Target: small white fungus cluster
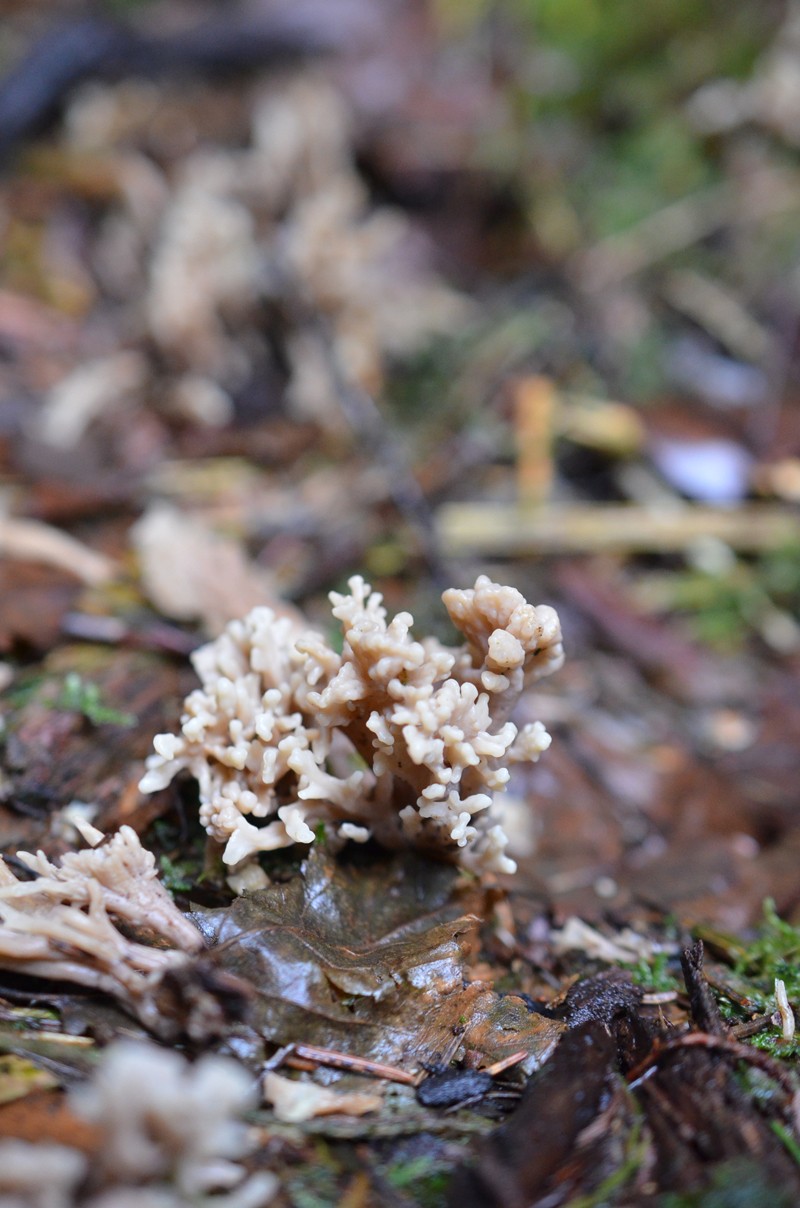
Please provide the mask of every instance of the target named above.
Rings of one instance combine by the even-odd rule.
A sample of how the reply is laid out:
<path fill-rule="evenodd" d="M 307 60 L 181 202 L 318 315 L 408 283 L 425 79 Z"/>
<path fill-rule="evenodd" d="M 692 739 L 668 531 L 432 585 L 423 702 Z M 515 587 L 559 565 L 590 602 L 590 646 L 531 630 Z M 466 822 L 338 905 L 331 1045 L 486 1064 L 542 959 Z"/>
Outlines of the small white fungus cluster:
<path fill-rule="evenodd" d="M 240 1162 L 253 1145 L 241 1115 L 257 1104 L 253 1079 L 242 1066 L 225 1057 L 205 1056 L 193 1065 L 181 1054 L 145 1042 L 121 1040 L 109 1047 L 89 1082 L 70 1092 L 70 1108 L 93 1125 L 98 1137 L 97 1151 L 91 1158 L 67 1146 L 11 1140 L 0 1141 L 0 1207 L 7 1208 L 169 1208 L 261 1208 L 271 1202 L 278 1188 L 278 1179 L 266 1170 L 249 1175 Z"/>
<path fill-rule="evenodd" d="M 454 624 L 466 639 L 463 647 L 451 650 L 432 638 L 416 641 L 410 633 L 413 618 L 406 612 L 388 620 L 381 598 L 358 575 L 349 581 L 349 594 L 330 593 L 334 615 L 342 625 L 343 643 L 340 655 L 324 637 L 263 606 L 229 625 L 219 638 L 197 651 L 193 661 L 202 685 L 186 699 L 180 734 L 158 735 L 140 788 L 148 793 L 165 787 L 183 769 L 199 781 L 202 824 L 223 845 L 225 863 L 238 866 L 260 852 L 312 841 L 320 823 L 343 839 L 364 841 L 372 835 L 389 846 L 405 841 L 423 847 L 454 849 L 465 866 L 482 871 L 514 871 L 514 864 L 504 853 L 508 838 L 490 813 L 495 794 L 506 788 L 511 760 L 535 761 L 551 740 L 539 721 L 518 729 L 508 716 L 527 683 L 558 668 L 563 660 L 560 627 L 554 608 L 529 605 L 518 591 L 479 577 L 473 589 L 445 591 L 443 601 Z"/>
<path fill-rule="evenodd" d="M 146 1021 L 150 1019 L 149 993 L 164 971 L 185 961 L 187 953 L 203 947 L 201 934 L 180 912 L 157 878 L 154 855 L 142 846 L 136 833 L 126 825 L 108 839 L 93 827 L 82 824 L 83 835 L 94 847 L 64 854 L 56 864 L 43 853 L 17 852 L 16 859 L 36 875 L 32 881 L 20 878 L 0 860 L 0 968 L 31 976 L 71 981 L 116 995 Z M 121 931 L 120 924 L 158 936 L 168 947 L 140 942 Z"/>

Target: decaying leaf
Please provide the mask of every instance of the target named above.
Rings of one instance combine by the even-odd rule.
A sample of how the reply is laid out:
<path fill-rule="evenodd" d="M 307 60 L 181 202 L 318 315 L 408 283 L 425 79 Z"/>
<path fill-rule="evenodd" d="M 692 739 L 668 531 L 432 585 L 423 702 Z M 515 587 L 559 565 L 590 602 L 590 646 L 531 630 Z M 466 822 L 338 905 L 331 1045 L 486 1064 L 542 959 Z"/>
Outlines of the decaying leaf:
<path fill-rule="evenodd" d="M 278 606 L 273 582 L 268 572 L 249 561 L 242 545 L 232 537 L 223 535 L 196 518 L 183 513 L 169 504 L 159 503 L 151 506 L 132 529 L 133 543 L 140 560 L 144 589 L 150 600 L 166 616 L 180 620 L 200 620 L 209 634 L 217 635 L 228 622 L 250 608 L 270 602 Z"/>
<path fill-rule="evenodd" d="M 181 689 L 181 674 L 173 661 L 148 652 L 110 649 L 71 642 L 57 647 L 37 670 L 37 674 L 21 680 L 5 703 L 5 740 L 0 756 L 0 769 L 6 780 L 6 796 L 21 816 L 41 819 L 41 826 L 32 836 L 16 825 L 2 833 L 2 848 L 9 852 L 22 845 L 51 849 L 53 837 L 48 835 L 50 817 L 74 800 L 97 805 L 93 820 L 104 829 L 114 830 L 136 810 L 136 827 L 141 830 L 152 816 L 141 810 L 135 788 L 141 769 L 140 761 L 149 746 L 153 725 L 166 718 Z M 67 686 L 79 677 L 84 701 L 70 701 Z M 101 724 L 104 715 L 91 708 L 95 721 L 86 715 L 85 706 L 99 703 L 112 720 Z M 126 715 L 135 715 L 139 724 L 132 728 L 118 724 Z"/>
<path fill-rule="evenodd" d="M 530 1074 L 549 1057 L 561 1036 L 564 1027 L 561 1023 L 530 1010 L 524 999 L 514 994 L 501 995 L 484 986 L 472 1005 L 467 1043 L 469 1048 L 484 1055 L 483 1065 L 499 1062 L 518 1052 L 526 1052 L 526 1056 L 519 1064 L 523 1073 Z"/>
<path fill-rule="evenodd" d="M 250 1022 L 263 1038 L 280 1045 L 300 1040 L 353 1055 L 414 1067 L 451 1055 L 460 1038 L 495 1059 L 523 1049 L 529 1054 L 525 1067 L 534 1069 L 551 1051 L 563 1027 L 557 1022 L 525 1011 L 509 1025 L 509 1002 L 481 984 L 464 985 L 464 945 L 476 919 L 463 911 L 464 903 L 454 891 L 457 873 L 450 867 L 413 855 L 373 858 L 369 852 L 349 863 L 317 850 L 311 852 L 303 875 L 243 897 L 228 908 L 195 916 L 199 927 L 214 947 L 199 960 L 231 973 L 252 986 L 254 994 Z"/>
<path fill-rule="evenodd" d="M 58 1079 L 25 1058 L 12 1054 L 0 1057 L 0 1105 L 20 1099 L 33 1091 L 58 1085 Z"/>
<path fill-rule="evenodd" d="M 383 1103 L 383 1095 L 372 1092 L 343 1091 L 321 1086 L 307 1080 L 293 1080 L 269 1071 L 264 1078 L 264 1097 L 272 1106 L 277 1119 L 290 1123 L 298 1123 L 322 1115 L 336 1114 L 359 1116 L 378 1110 Z"/>

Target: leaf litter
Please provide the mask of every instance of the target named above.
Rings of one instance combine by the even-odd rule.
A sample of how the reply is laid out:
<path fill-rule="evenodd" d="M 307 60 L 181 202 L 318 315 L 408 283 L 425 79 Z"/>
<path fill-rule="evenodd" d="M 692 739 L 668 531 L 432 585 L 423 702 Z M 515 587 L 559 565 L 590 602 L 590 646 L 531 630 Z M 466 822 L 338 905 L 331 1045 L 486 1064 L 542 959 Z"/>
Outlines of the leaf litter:
<path fill-rule="evenodd" d="M 300 877 L 245 895 L 226 908 L 193 916 L 211 948 L 200 960 L 237 977 L 252 988 L 249 1024 L 263 1038 L 281 1046 L 296 1040 L 405 1068 L 414 1073 L 470 1046 L 488 1063 L 524 1049 L 527 1073 L 548 1057 L 564 1026 L 526 1009 L 515 1012 L 511 1003 L 482 983 L 465 984 L 465 948 L 474 937 L 477 916 L 463 912 L 470 894 L 454 892 L 457 876 L 453 869 L 413 855 L 343 862 L 324 852 L 311 851 Z"/>
<path fill-rule="evenodd" d="M 320 916 L 356 874 L 334 857 L 315 910 L 288 865 L 269 861 L 268 922 L 241 914 L 226 936 L 160 984 L 158 1004 L 192 1057 L 225 1045 L 260 1071 L 261 1057 L 294 1028 L 295 1094 L 384 1092 L 383 1107 L 362 1117 L 315 1116 L 293 1125 L 257 1112 L 262 1164 L 279 1168 L 288 1204 L 444 1203 L 442 1173 L 462 1157 L 456 1138 L 491 1128 L 463 1105 L 462 1091 L 488 1087 L 492 1066 L 559 1034 L 553 1057 L 530 1077 L 520 1108 L 452 1189 L 455 1203 L 572 1203 L 635 1202 L 640 1194 L 667 1204 L 796 1203 L 797 1124 L 790 1097 L 796 1055 L 775 983 L 796 1002 L 796 923 L 797 552 L 793 532 L 798 466 L 795 294 L 784 251 L 795 230 L 794 128 L 780 99 L 796 77 L 796 22 L 743 5 L 721 39 L 716 16 L 664 4 L 655 38 L 619 3 L 605 6 L 600 39 L 590 3 L 528 9 L 512 0 L 503 14 L 437 0 L 436 6 L 394 4 L 383 43 L 364 60 L 334 65 L 333 75 L 363 106 L 352 129 L 320 66 L 250 87 L 164 78 L 93 84 L 64 100 L 65 121 L 24 154 L 2 189 L 10 268 L 1 293 L 3 484 L 12 490 L 0 623 L 5 677 L 24 689 L 33 659 L 69 634 L 109 646 L 106 659 L 72 643 L 47 658 L 42 692 L 14 705 L 5 736 L 0 824 L 6 851 L 43 847 L 52 862 L 76 844 L 75 809 L 109 831 L 167 816 L 173 889 L 206 905 L 225 900 L 217 852 L 191 853 L 192 786 L 180 782 L 145 805 L 134 787 L 150 734 L 172 723 L 190 677 L 174 660 L 200 643 L 195 631 L 159 621 L 130 579 L 83 591 L 80 584 L 130 573 L 132 519 L 166 496 L 202 525 L 196 594 L 175 593 L 181 526 L 153 554 L 161 580 L 149 603 L 213 632 L 244 598 L 275 583 L 321 615 L 313 596 L 362 566 L 394 603 L 452 546 L 440 511 L 433 538 L 403 493 L 418 478 L 431 498 L 471 493 L 479 556 L 491 552 L 490 505 L 514 494 L 505 388 L 517 374 L 546 395 L 557 440 L 533 438 L 519 418 L 517 488 L 540 504 L 537 557 L 513 563 L 517 578 L 558 584 L 574 663 L 551 706 L 557 750 L 519 792 L 538 829 L 503 911 L 456 882 L 400 917 L 373 926 L 343 913 L 339 932 Z M 106 998 L 8 974 L 3 995 L 53 1003 L 56 1036 L 24 1008 L 4 1007 L 3 1048 L 64 1082 L 89 1076 L 99 1050 L 121 1031 L 144 1031 Z M 683 497 L 708 494 L 707 463 L 693 460 L 691 481 L 652 452 L 667 441 L 686 449 L 732 441 L 740 490 L 780 501 L 727 510 L 724 542 L 703 540 L 712 516 Z M 428 1094 L 443 1086 L 451 1106 L 423 1107 L 410 1088 L 340 1072 L 371 1034 L 404 1070 L 431 1054 Z M 462 299 L 430 272 L 433 247 L 490 293 L 503 263 L 516 277 L 512 300 L 475 331 Z M 68 1123 L 47 1131 L 60 1091 L 39 1090 L 0 1109 L 0 1135 L 30 1107 L 29 1138 L 75 1139 Z M 682 979 L 677 955 L 695 933 L 707 935 L 707 976 L 731 1033 L 718 1036 L 694 970 Z M 627 450 L 588 437 L 574 404 L 589 394 L 607 438 L 618 396 L 638 429 Z M 647 557 L 600 551 L 611 519 L 595 503 L 623 500 Z M 642 997 L 595 975 L 605 955 L 622 961 L 651 936 L 630 976 L 670 998 Z M 459 339 L 400 367 L 426 316 Z M 710 931 L 753 927 L 765 896 L 777 900 L 757 946 Z M 675 520 L 675 552 L 665 564 L 652 548 L 664 504 Z M 272 913 L 280 902 L 297 910 L 291 943 L 278 944 Z M 567 953 L 553 942 L 575 916 L 593 925 Z M 336 378 L 383 395 L 359 411 Z M 408 252 L 422 269 L 396 292 L 394 266 Z M 9 24 L 34 30 L 39 7 L 14 5 Z M 548 481 L 579 510 L 558 512 L 543 494 Z M 476 128 L 492 147 L 491 165 L 475 164 Z M 223 533 L 227 571 L 215 581 L 213 548 Z M 596 544 L 580 562 L 562 557 L 568 542 Z M 234 467 L 225 489 L 208 485 L 225 458 Z M 415 474 L 386 452 L 407 441 Z M 440 30 L 458 31 L 441 70 Z M 312 24 L 327 28 L 329 6 L 310 4 Z M 365 860 L 363 908 L 377 900 Z M 207 239 L 209 212 L 223 220 L 219 239 Z M 284 956 L 298 976 L 295 988 L 279 975 Z M 283 170 L 265 175 L 267 148 Z M 757 538 L 758 561 L 737 552 Z M 195 269 L 206 288 L 182 289 Z M 511 508 L 512 536 L 528 521 Z"/>

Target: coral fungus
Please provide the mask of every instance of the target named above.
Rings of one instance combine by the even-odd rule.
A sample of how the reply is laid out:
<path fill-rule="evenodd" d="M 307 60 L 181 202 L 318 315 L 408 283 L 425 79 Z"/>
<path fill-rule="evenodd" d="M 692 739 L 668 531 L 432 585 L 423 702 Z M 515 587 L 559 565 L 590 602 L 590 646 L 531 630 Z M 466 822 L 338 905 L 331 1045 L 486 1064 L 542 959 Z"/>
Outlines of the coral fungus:
<path fill-rule="evenodd" d="M 271 1202 L 278 1190 L 278 1178 L 266 1170 L 250 1174 L 240 1161 L 253 1147 L 253 1138 L 241 1116 L 257 1102 L 253 1080 L 244 1068 L 228 1058 L 207 1054 L 192 1065 L 184 1055 L 143 1041 L 118 1040 L 104 1052 L 90 1079 L 70 1091 L 69 1108 L 91 1124 L 94 1138 L 90 1155 L 66 1145 L 0 1139 L 0 1205 L 4 1208 L 261 1208 Z"/>
<path fill-rule="evenodd" d="M 526 683 L 561 666 L 563 654 L 558 616 L 550 606 L 530 606 L 518 591 L 479 577 L 473 589 L 445 591 L 443 603 L 466 644 L 452 650 L 431 637 L 418 642 L 411 635 L 412 615 L 401 612 L 389 621 L 380 597 L 358 575 L 349 581 L 349 594 L 330 593 L 334 613 L 344 633 L 341 655 L 320 635 L 263 606 L 229 625 L 219 638 L 194 653 L 194 664 L 202 685 L 186 699 L 180 735 L 158 735 L 140 788 L 150 792 L 164 787 L 184 768 L 199 781 L 202 823 L 213 838 L 225 844 L 224 861 L 237 866 L 259 852 L 311 841 L 320 822 L 341 838 L 364 841 L 372 835 L 382 842 L 452 850 L 465 866 L 482 871 L 512 872 L 515 864 L 503 853 L 508 839 L 492 813 L 494 794 L 505 789 L 511 760 L 536 760 L 551 740 L 539 721 L 519 728 L 508 718 Z"/>
<path fill-rule="evenodd" d="M 19 879 L 6 864 L 0 862 L 0 968 L 23 974 L 67 980 L 109 992 L 128 1004 L 145 1022 L 154 1023 L 149 994 L 163 972 L 185 961 L 186 954 L 202 947 L 202 936 L 189 920 L 182 915 L 156 877 L 154 854 L 143 848 L 135 832 L 127 825 L 108 839 L 93 827 L 83 827 L 85 837 L 96 846 L 88 850 L 66 853 L 56 865 L 42 853 L 17 852 L 17 861 L 27 866 L 36 879 Z M 156 947 L 129 937 L 118 928 L 120 923 L 158 936 L 171 946 Z"/>

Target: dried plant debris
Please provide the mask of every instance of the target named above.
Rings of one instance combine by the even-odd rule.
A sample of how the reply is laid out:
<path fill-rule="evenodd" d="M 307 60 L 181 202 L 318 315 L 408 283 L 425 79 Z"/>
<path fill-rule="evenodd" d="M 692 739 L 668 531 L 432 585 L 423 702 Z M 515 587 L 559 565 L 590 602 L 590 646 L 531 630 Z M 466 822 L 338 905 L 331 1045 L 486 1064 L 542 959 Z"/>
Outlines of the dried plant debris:
<path fill-rule="evenodd" d="M 108 840 L 93 828 L 83 826 L 94 846 L 89 850 L 65 854 L 59 863 L 53 863 L 42 853 L 17 852 L 17 861 L 35 875 L 31 880 L 17 876 L 7 864 L 0 864 L 0 968 L 36 977 L 73 982 L 112 994 L 157 1031 L 161 1019 L 151 996 L 163 973 L 203 946 L 198 930 L 180 913 L 156 877 L 154 854 L 144 849 L 132 828 L 124 827 Z M 131 931 L 161 940 L 162 946 L 130 938 Z"/>
<path fill-rule="evenodd" d="M 71 1110 L 93 1126 L 94 1145 L 90 1154 L 62 1145 L 5 1140 L 0 1142 L 0 1203 L 17 1208 L 183 1208 L 219 1205 L 225 1208 L 258 1208 L 270 1202 L 278 1190 L 278 1178 L 265 1171 L 249 1175 L 239 1161 L 253 1145 L 240 1116 L 256 1102 L 254 1079 L 241 1067 L 229 1059 L 207 1055 L 191 1066 L 183 1055 L 144 1042 L 118 1041 L 105 1052 L 93 1077 L 70 1094 Z"/>
<path fill-rule="evenodd" d="M 218 533 L 198 519 L 162 502 L 152 504 L 131 530 L 131 540 L 139 559 L 144 592 L 163 616 L 183 621 L 199 619 L 208 635 L 215 636 L 235 617 L 275 596 L 275 587 L 268 572 L 250 563 L 241 545 L 232 538 Z"/>
<path fill-rule="evenodd" d="M 796 1084 L 788 1069 L 726 1036 L 704 1030 L 720 1024 L 702 977 L 702 951 L 695 948 L 684 953 L 684 971 L 692 1002 L 694 1028 L 677 1031 L 661 1020 L 640 1015 L 633 987 L 619 983 L 614 1009 L 575 1022 L 546 1066 L 531 1079 L 517 1112 L 480 1146 L 476 1164 L 456 1173 L 447 1202 L 460 1207 L 538 1208 L 575 1202 L 633 1204 L 647 1201 L 659 1188 L 674 1191 L 676 1204 L 774 1203 L 789 1208 L 800 1195 L 800 1173 L 795 1162 Z M 742 1189 L 741 1199 L 732 1198 L 735 1188 Z"/>
<path fill-rule="evenodd" d="M 475 923 L 453 892 L 454 869 L 411 855 L 345 862 L 316 847 L 306 862 L 304 875 L 237 899 L 230 908 L 198 914 L 195 920 L 212 947 L 197 964 L 229 972 L 253 988 L 249 1024 L 265 1039 L 279 1045 L 298 1041 L 419 1071 L 425 1062 L 438 1063 L 447 1053 L 462 1054 L 465 1045 L 483 1055 L 486 1064 L 524 1050 L 523 1067 L 529 1072 L 549 1056 L 565 1025 L 530 1011 L 521 999 L 500 996 L 484 984 L 464 985 L 464 944 Z"/>
<path fill-rule="evenodd" d="M 136 783 L 141 774 L 141 761 L 150 746 L 153 729 L 162 727 L 188 687 L 191 670 L 151 652 L 63 641 L 40 665 L 22 672 L 3 700 L 4 724 L 0 754 L 3 799 L 17 819 L 39 824 L 31 839 L 28 830 L 9 821 L 3 832 L 2 850 L 13 852 L 15 846 L 49 846 L 56 834 L 47 832 L 57 812 L 77 801 L 97 807 L 91 817 L 102 829 L 113 831 L 126 820 L 137 798 Z M 147 821 L 147 808 L 138 815 L 137 826 Z"/>
<path fill-rule="evenodd" d="M 442 646 L 436 639 L 413 640 L 410 613 L 400 613 L 389 622 L 380 597 L 358 575 L 349 581 L 349 594 L 331 593 L 333 612 L 342 625 L 343 645 L 340 655 L 323 636 L 268 608 L 256 608 L 192 657 L 203 686 L 186 699 L 180 735 L 158 735 L 141 788 L 148 793 L 165 787 L 184 768 L 199 780 L 202 823 L 212 837 L 225 844 L 224 863 L 236 867 L 263 851 L 312 842 L 320 824 L 336 839 L 364 842 L 372 836 L 387 845 L 410 844 L 453 853 L 465 867 L 484 872 L 513 872 L 516 865 L 503 853 L 508 839 L 492 812 L 494 794 L 506 788 L 511 760 L 535 761 L 551 740 L 540 721 L 518 728 L 508 717 L 527 683 L 558 668 L 564 660 L 559 621 L 552 607 L 529 605 L 518 591 L 479 576 L 473 589 L 445 591 L 444 605 L 466 642 L 459 650 Z"/>
<path fill-rule="evenodd" d="M 277 1119 L 289 1123 L 300 1123 L 319 1116 L 334 1114 L 358 1116 L 377 1111 L 383 1103 L 383 1095 L 374 1091 L 349 1091 L 320 1086 L 307 1080 L 292 1080 L 270 1071 L 264 1077 L 264 1098 L 271 1104 Z"/>

